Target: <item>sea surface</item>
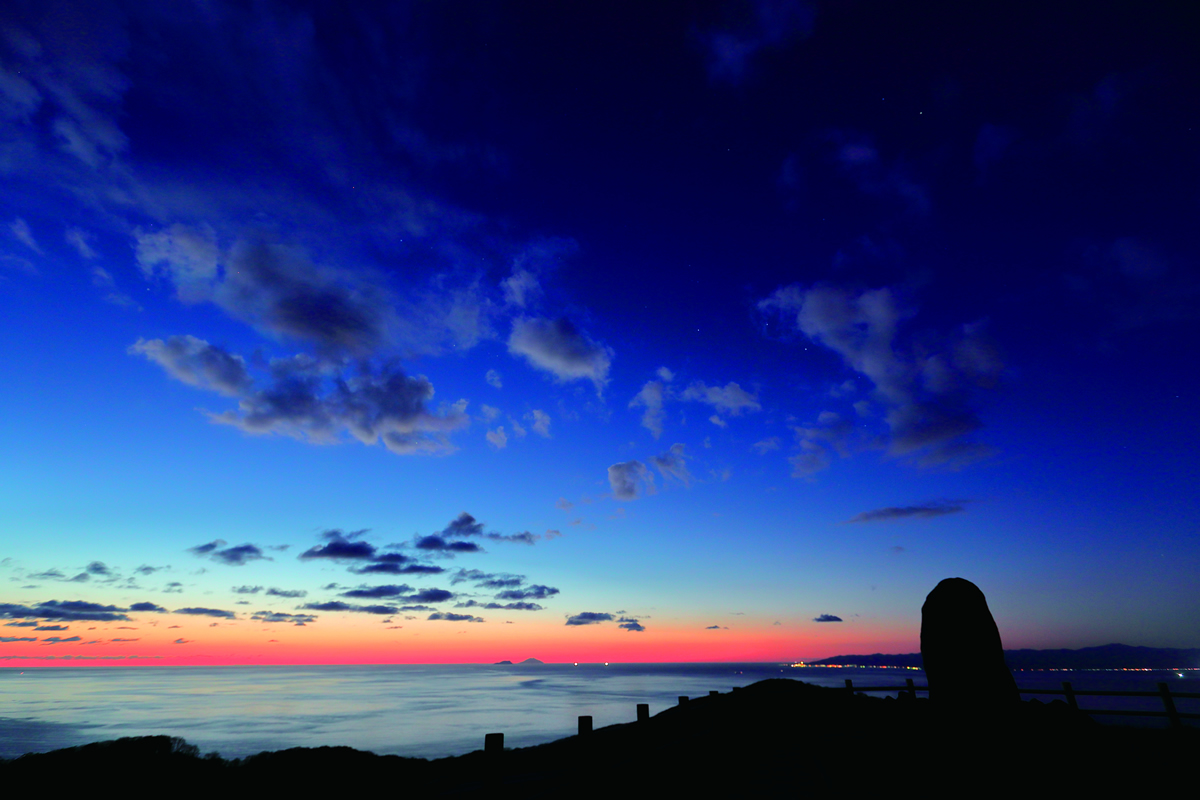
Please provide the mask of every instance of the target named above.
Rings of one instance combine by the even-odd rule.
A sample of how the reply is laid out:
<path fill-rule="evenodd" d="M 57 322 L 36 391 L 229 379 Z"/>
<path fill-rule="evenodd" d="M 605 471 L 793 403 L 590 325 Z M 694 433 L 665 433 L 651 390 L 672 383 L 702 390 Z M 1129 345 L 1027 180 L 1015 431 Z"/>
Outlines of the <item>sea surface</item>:
<path fill-rule="evenodd" d="M 635 720 L 637 703 L 648 703 L 652 715 L 678 703 L 679 695 L 694 697 L 783 676 L 825 686 L 842 687 L 848 678 L 858 687 L 903 685 L 907 677 L 924 686 L 924 672 L 894 669 L 791 668 L 780 664 L 667 664 L 421 665 L 154 667 L 0 669 L 0 758 L 127 736 L 166 734 L 231 759 L 291 747 L 342 745 L 383 754 L 433 758 L 481 750 L 486 732 L 503 732 L 506 747 L 530 746 L 575 734 L 579 715 L 592 715 L 596 728 Z M 1168 681 L 1173 691 L 1200 691 L 1200 677 L 1180 678 L 1172 672 L 1078 672 L 1016 672 L 1019 688 L 1059 688 L 1066 679 L 1078 690 L 1156 691 L 1158 681 Z M 1163 710 L 1160 699 L 1079 698 L 1080 707 Z M 1165 719 L 1098 716 L 1101 722 L 1166 726 Z M 1175 701 L 1179 711 L 1200 711 L 1200 701 Z"/>

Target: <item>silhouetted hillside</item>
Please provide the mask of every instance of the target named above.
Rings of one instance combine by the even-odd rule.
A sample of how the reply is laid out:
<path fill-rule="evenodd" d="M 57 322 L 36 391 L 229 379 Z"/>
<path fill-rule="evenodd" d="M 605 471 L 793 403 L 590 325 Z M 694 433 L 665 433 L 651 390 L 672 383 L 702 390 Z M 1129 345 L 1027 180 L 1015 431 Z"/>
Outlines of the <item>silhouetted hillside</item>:
<path fill-rule="evenodd" d="M 723 694 L 695 698 L 643 721 L 614 725 L 539 746 L 432 760 L 380 756 L 344 747 L 296 748 L 234 760 L 200 756 L 195 747 L 167 736 L 120 739 L 0 762 L 0 778 L 7 786 L 36 785 L 51 776 L 128 775 L 144 786 L 184 786 L 196 793 L 219 791 L 224 796 L 319 796 L 381 786 L 411 796 L 499 797 L 628 796 L 759 796 L 916 790 L 928 796 L 990 794 L 1006 791 L 1041 794 L 1140 791 L 1172 786 L 1200 744 L 1200 730 L 1150 730 L 1103 726 L 1061 703 L 1021 702 L 1003 715 L 946 714 L 923 699 L 882 699 L 776 678 Z"/>
<path fill-rule="evenodd" d="M 1005 660 L 1010 669 L 1172 669 L 1184 667 L 1200 667 L 1200 649 L 1174 649 L 1141 647 L 1118 644 L 1076 649 L 1057 649 L 1041 650 L 1025 649 L 1004 651 Z M 816 661 L 804 662 L 811 665 L 855 665 L 871 667 L 923 667 L 921 653 L 897 654 L 876 654 L 867 655 L 842 655 Z"/>

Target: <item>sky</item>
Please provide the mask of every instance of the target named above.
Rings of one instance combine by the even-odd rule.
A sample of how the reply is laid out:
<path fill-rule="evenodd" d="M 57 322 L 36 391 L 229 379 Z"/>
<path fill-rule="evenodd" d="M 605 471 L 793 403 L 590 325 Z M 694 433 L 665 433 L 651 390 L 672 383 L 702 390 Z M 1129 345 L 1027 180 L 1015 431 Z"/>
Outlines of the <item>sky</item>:
<path fill-rule="evenodd" d="M 0 9 L 0 376 L 0 665 L 26 666 L 547 661 L 768 661 L 918 650 L 923 598 L 944 577 L 965 577 L 983 589 L 1007 647 L 1055 648 L 1110 644 L 1200 648 L 1200 499 L 1195 462 L 1200 436 L 1200 80 L 1197 14 L 1183 3 L 592 2 L 304 3 L 13 0 Z"/>

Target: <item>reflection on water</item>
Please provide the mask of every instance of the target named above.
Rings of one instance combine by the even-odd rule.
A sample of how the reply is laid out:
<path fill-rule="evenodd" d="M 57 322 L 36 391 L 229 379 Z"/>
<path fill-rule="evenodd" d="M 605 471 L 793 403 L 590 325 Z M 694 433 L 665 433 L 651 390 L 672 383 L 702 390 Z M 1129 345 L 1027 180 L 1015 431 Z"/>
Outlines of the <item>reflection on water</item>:
<path fill-rule="evenodd" d="M 422 665 L 88 668 L 0 669 L 0 758 L 126 736 L 165 734 L 184 738 L 205 752 L 216 750 L 229 759 L 294 746 L 344 745 L 380 753 L 434 758 L 479 749 L 487 732 L 504 732 L 508 747 L 528 746 L 575 734 L 578 715 L 592 715 L 596 728 L 634 720 L 636 703 L 649 703 L 651 715 L 677 703 L 678 695 L 695 696 L 745 685 L 770 677 L 788 677 L 840 688 L 847 677 L 859 685 L 903 685 L 904 676 L 893 670 L 794 670 L 775 664 L 585 664 L 572 665 Z M 1153 677 L 1141 677 L 1136 687 L 1125 681 L 1122 689 L 1153 689 Z M 1069 676 L 1078 688 L 1103 688 L 1080 676 Z"/>

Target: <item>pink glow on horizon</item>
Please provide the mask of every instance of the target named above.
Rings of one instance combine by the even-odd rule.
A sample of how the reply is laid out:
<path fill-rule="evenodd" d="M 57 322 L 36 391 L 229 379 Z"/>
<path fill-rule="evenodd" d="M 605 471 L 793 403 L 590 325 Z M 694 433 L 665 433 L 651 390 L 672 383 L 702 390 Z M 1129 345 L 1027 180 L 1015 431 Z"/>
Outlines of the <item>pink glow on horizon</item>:
<path fill-rule="evenodd" d="M 515 662 L 531 657 L 550 663 L 778 662 L 875 652 L 910 653 L 920 649 L 916 632 L 873 627 L 868 624 L 744 623 L 735 628 L 710 630 L 701 625 L 658 625 L 647 619 L 647 632 L 624 631 L 611 623 L 573 627 L 543 621 L 513 625 L 407 622 L 397 630 L 353 620 L 344 625 L 277 626 L 267 629 L 242 625 L 212 628 L 142 630 L 139 642 L 86 644 L 7 643 L 0 651 L 0 666 L 10 668 L 65 666 L 187 666 L 321 664 L 435 664 Z"/>

